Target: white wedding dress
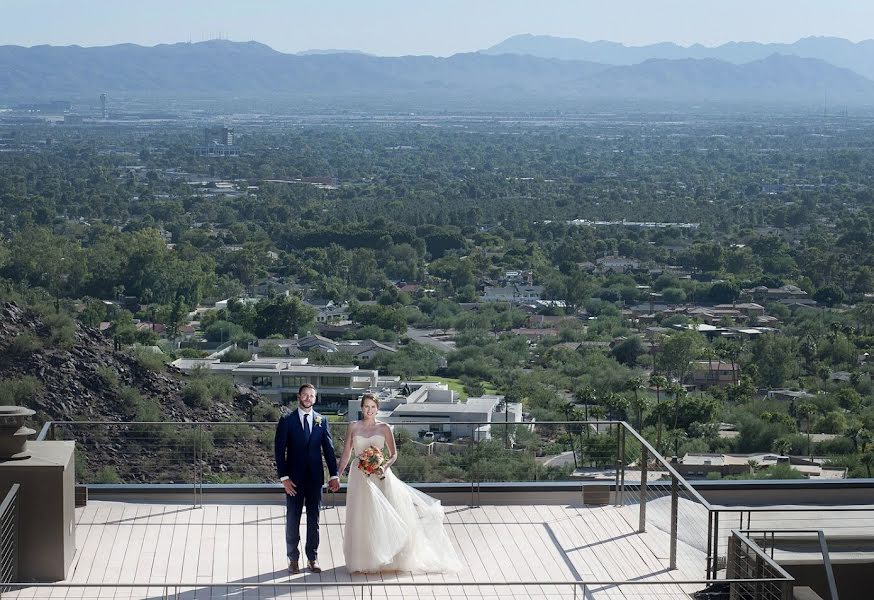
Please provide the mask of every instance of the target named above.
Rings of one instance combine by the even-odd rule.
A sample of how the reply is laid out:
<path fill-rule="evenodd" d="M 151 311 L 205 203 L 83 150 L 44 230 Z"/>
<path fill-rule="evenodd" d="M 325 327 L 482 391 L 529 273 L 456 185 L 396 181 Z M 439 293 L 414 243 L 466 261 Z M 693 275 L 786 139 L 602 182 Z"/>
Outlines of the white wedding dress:
<path fill-rule="evenodd" d="M 367 477 L 357 467 L 357 458 L 367 447 L 374 446 L 384 449 L 385 437 L 379 434 L 372 436 L 354 435 L 352 465 L 350 469 L 346 499 L 346 520 L 344 534 L 344 552 L 347 568 L 351 572 L 401 571 L 416 573 L 454 572 L 461 569 L 461 564 L 444 527 L 444 514 L 441 502 L 404 483 L 393 474 L 391 468 L 384 480 L 376 476 Z"/>

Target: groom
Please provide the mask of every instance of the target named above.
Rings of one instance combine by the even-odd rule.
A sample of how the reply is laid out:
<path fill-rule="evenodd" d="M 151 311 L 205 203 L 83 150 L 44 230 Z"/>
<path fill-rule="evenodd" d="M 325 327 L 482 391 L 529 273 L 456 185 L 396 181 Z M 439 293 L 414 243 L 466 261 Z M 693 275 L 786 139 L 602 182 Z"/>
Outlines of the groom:
<path fill-rule="evenodd" d="M 313 406 L 316 401 L 316 388 L 309 384 L 304 384 L 298 390 L 298 409 L 279 419 L 275 436 L 275 454 L 278 474 L 286 494 L 286 541 L 289 573 L 297 573 L 300 569 L 299 560 L 300 522 L 304 505 L 307 513 L 307 531 L 305 549 L 310 571 L 316 573 L 322 572 L 316 560 L 319 542 L 318 528 L 322 486 L 324 482 L 323 455 L 331 477 L 327 487 L 333 492 L 340 488 L 336 457 L 327 419 L 313 410 Z"/>

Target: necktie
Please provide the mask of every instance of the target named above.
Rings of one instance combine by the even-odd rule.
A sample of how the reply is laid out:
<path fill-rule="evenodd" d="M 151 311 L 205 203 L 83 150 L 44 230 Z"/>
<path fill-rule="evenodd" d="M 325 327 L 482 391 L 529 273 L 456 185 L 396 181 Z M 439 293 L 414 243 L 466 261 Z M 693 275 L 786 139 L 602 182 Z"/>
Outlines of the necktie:
<path fill-rule="evenodd" d="M 309 441 L 311 430 L 308 417 L 311 415 L 305 413 L 303 416 L 304 416 L 304 429 L 305 441 Z"/>

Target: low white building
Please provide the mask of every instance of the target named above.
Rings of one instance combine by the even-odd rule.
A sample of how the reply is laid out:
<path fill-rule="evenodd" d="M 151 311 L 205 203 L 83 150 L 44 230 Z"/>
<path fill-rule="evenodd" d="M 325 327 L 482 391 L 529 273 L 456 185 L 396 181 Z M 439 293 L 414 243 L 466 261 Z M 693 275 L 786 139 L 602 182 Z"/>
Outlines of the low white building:
<path fill-rule="evenodd" d="M 534 303 L 540 300 L 544 290 L 544 286 L 530 285 L 513 285 L 515 286 L 500 287 L 486 286 L 480 300 L 484 302 Z"/>
<path fill-rule="evenodd" d="M 333 366 L 308 364 L 308 358 L 268 358 L 264 357 L 240 363 L 222 363 L 217 360 L 199 359 L 179 359 L 172 364 L 187 373 L 197 368 L 206 368 L 213 372 L 230 375 L 235 383 L 254 387 L 260 394 L 279 404 L 293 404 L 296 400 L 299 387 L 304 384 L 312 384 L 318 392 L 319 411 L 329 411 L 345 408 L 347 401 L 357 399 L 365 392 L 377 388 L 379 377 L 378 371 L 361 369 L 357 366 Z"/>
<path fill-rule="evenodd" d="M 491 439 L 493 425 L 511 424 L 522 424 L 522 405 L 518 403 L 507 403 L 503 396 L 493 395 L 468 398 L 466 402 L 461 402 L 455 393 L 443 383 L 429 383 L 407 384 L 420 386 L 407 396 L 400 395 L 393 391 L 380 398 L 380 411 L 377 417 L 395 428 L 400 427 L 407 430 L 414 438 L 449 442 L 460 438 L 477 441 Z M 346 419 L 353 421 L 360 418 L 360 401 L 350 401 Z"/>

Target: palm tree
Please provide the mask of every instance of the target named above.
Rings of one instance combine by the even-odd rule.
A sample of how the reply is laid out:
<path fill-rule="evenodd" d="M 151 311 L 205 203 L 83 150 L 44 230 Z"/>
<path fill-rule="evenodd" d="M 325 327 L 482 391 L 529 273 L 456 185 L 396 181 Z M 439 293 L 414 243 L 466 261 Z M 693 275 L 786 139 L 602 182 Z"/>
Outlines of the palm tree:
<path fill-rule="evenodd" d="M 804 402 L 797 404 L 796 413 L 799 417 L 806 419 L 807 445 L 807 453 L 809 457 L 812 457 L 811 446 L 811 426 L 813 417 L 817 412 L 817 407 L 813 404 L 809 402 Z"/>
<path fill-rule="evenodd" d="M 671 448 L 673 457 L 679 457 L 679 451 L 680 443 L 688 439 L 688 437 L 685 431 L 674 429 L 669 432 L 668 437 L 668 443 Z"/>
<path fill-rule="evenodd" d="M 729 360 L 732 365 L 732 374 L 733 384 L 737 385 L 737 372 L 736 363 L 743 351 L 743 347 L 742 344 L 733 342 L 726 342 L 718 345 L 715 351 L 716 355 L 722 360 Z"/>
<path fill-rule="evenodd" d="M 713 365 L 713 359 L 717 357 L 716 352 L 712 346 L 707 345 L 702 349 L 702 354 L 707 358 L 708 362 L 708 377 L 707 375 L 708 384 L 714 384 L 711 380 L 714 376 Z M 715 378 L 718 381 L 718 371 Z"/>
<path fill-rule="evenodd" d="M 630 404 L 628 398 L 620 394 L 612 392 L 606 395 L 602 400 L 610 420 L 624 420 L 627 416 L 628 409 Z"/>
<path fill-rule="evenodd" d="M 577 389 L 574 393 L 574 397 L 575 401 L 584 405 L 584 418 L 588 423 L 590 406 L 595 403 L 596 399 L 595 390 L 590 386 L 584 386 Z M 589 426 L 586 424 L 586 435 L 588 438 L 589 432 Z"/>
<path fill-rule="evenodd" d="M 655 387 L 657 394 L 657 401 L 656 405 L 657 415 L 657 447 L 661 447 L 662 431 L 662 426 L 660 406 L 660 390 L 668 386 L 667 378 L 662 375 L 654 373 L 649 376 L 649 384 L 651 387 Z"/>
<path fill-rule="evenodd" d="M 773 445 L 773 450 L 782 456 L 787 456 L 791 452 L 792 444 L 790 440 L 786 438 L 778 438 Z"/>
<path fill-rule="evenodd" d="M 642 414 L 646 404 L 646 400 L 641 401 L 639 391 L 643 386 L 643 380 L 641 376 L 636 376 L 629 379 L 626 383 L 626 389 L 634 393 L 634 405 L 637 415 L 637 428 L 639 432 L 642 427 Z"/>
<path fill-rule="evenodd" d="M 673 428 L 677 430 L 678 426 L 679 417 L 681 406 L 681 396 L 685 398 L 686 390 L 680 383 L 676 383 L 670 386 L 670 392 L 674 394 L 675 397 L 674 418 Z"/>

